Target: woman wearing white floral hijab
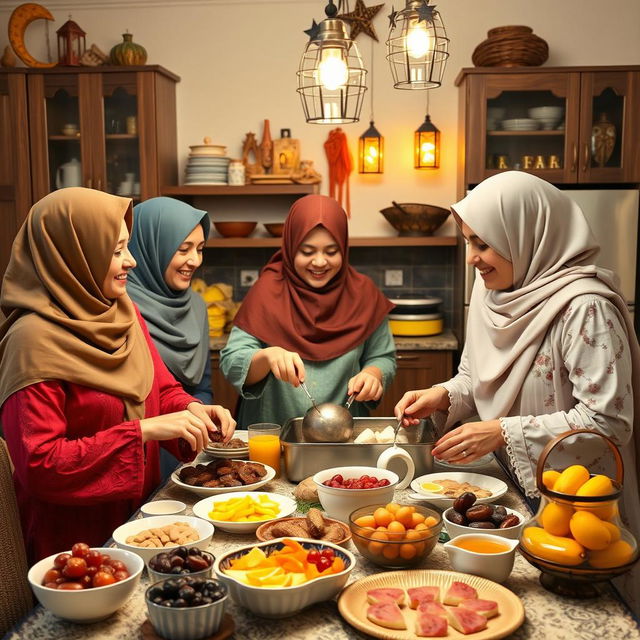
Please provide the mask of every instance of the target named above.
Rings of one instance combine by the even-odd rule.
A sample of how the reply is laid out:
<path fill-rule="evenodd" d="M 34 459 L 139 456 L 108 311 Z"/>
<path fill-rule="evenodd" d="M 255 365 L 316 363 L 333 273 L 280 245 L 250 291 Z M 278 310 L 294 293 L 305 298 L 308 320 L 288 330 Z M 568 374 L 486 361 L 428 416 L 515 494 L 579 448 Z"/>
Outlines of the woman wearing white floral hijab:
<path fill-rule="evenodd" d="M 406 392 L 394 410 L 397 416 L 406 415 L 405 424 L 415 424 L 419 418 L 431 415 L 444 433 L 432 450 L 435 458 L 464 465 L 494 451 L 529 497 L 536 496 L 535 474 L 538 457 L 550 438 L 572 429 L 593 429 L 611 438 L 620 447 L 625 465 L 624 491 L 621 506 L 623 518 L 637 538 L 640 534 L 640 502 L 638 496 L 638 450 L 640 443 L 639 415 L 640 409 L 640 349 L 625 302 L 618 290 L 614 273 L 593 264 L 599 248 L 578 205 L 561 191 L 538 177 L 521 172 L 505 172 L 487 179 L 451 209 L 469 245 L 467 262 L 478 269 L 468 316 L 466 342 L 457 376 L 430 389 Z M 592 471 L 611 474 L 611 457 L 602 438 L 584 435 L 563 441 L 549 460 L 557 470 L 578 462 Z M 635 600 L 636 614 L 640 603 L 640 590 L 634 595 L 624 589 L 628 601 Z M 479 420 L 451 429 L 455 423 L 478 416 Z"/>

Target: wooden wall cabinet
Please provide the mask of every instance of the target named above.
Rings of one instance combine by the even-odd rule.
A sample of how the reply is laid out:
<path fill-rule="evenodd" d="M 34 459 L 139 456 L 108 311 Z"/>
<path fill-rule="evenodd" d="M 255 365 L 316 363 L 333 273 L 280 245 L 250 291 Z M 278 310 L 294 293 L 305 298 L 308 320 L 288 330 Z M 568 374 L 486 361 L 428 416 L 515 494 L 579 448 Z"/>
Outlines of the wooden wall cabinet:
<path fill-rule="evenodd" d="M 637 144 L 640 134 L 640 66 L 607 67 L 471 68 L 462 70 L 455 81 L 460 88 L 459 130 L 463 156 L 464 185 L 474 185 L 492 175 L 508 169 L 526 170 L 556 184 L 621 183 L 640 182 L 640 151 Z M 603 117 L 616 129 L 610 156 L 604 162 L 598 151 L 598 141 L 593 138 L 593 129 Z M 544 119 L 539 111 L 534 118 L 529 109 L 555 106 L 558 117 Z"/>

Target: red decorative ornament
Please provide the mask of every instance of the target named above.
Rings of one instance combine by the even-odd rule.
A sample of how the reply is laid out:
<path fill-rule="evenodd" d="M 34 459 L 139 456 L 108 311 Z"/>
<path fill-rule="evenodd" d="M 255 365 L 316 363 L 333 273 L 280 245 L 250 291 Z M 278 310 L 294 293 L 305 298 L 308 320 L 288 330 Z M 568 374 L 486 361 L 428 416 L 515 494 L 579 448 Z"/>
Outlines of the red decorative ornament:
<path fill-rule="evenodd" d="M 85 38 L 86 34 L 74 20 L 70 19 L 63 24 L 61 28 L 57 30 L 58 48 L 58 64 L 62 66 L 78 66 L 81 64 L 80 59 L 85 52 L 86 46 Z"/>

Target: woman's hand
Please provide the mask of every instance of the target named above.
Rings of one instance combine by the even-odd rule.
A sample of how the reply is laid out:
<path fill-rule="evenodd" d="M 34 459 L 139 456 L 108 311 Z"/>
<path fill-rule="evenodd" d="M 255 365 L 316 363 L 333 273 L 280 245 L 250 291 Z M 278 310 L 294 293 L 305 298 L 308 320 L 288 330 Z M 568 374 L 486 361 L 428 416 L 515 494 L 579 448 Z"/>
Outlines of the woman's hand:
<path fill-rule="evenodd" d="M 204 405 L 197 402 L 193 402 L 188 405 L 188 410 L 205 423 L 209 432 L 220 431 L 223 435 L 223 442 L 228 442 L 231 438 L 235 430 L 236 422 L 232 417 L 229 411 L 220 405 Z"/>
<path fill-rule="evenodd" d="M 140 425 L 143 443 L 152 440 L 162 441 L 182 438 L 188 443 L 192 450 L 198 453 L 203 450 L 209 440 L 208 436 L 207 423 L 188 409 L 181 411 L 140 420 Z"/>
<path fill-rule="evenodd" d="M 360 402 L 372 401 L 376 401 L 380 399 L 383 393 L 382 376 L 380 370 L 376 367 L 370 367 L 364 369 L 350 379 L 348 383 L 347 395 L 356 394 L 354 399 Z"/>
<path fill-rule="evenodd" d="M 430 415 L 437 410 L 444 411 L 448 411 L 450 405 L 450 401 L 448 391 L 443 387 L 436 386 L 428 389 L 414 390 L 406 392 L 394 408 L 394 414 L 398 420 L 403 416 L 403 426 L 408 426 L 417 425 L 420 419 Z"/>
<path fill-rule="evenodd" d="M 467 423 L 446 433 L 436 443 L 432 451 L 434 457 L 444 461 L 465 464 L 473 461 L 504 446 L 505 442 L 502 433 L 500 420 L 495 420 Z"/>
<path fill-rule="evenodd" d="M 267 361 L 270 370 L 277 379 L 290 384 L 297 388 L 305 378 L 305 368 L 302 360 L 299 355 L 295 352 L 288 351 L 280 347 L 269 347 L 263 350 L 264 356 Z"/>

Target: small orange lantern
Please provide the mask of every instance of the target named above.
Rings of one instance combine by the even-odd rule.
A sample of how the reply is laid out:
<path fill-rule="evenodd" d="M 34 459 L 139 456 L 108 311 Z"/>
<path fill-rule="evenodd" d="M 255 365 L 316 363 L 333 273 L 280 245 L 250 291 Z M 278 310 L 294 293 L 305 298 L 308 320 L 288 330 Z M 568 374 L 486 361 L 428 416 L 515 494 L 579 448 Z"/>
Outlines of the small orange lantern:
<path fill-rule="evenodd" d="M 63 24 L 61 28 L 57 30 L 58 44 L 58 64 L 62 66 L 80 66 L 80 59 L 86 50 L 85 32 L 81 29 L 77 23 L 70 19 Z"/>
<path fill-rule="evenodd" d="M 374 125 L 373 119 L 368 129 L 359 137 L 359 173 L 383 173 L 384 139 Z"/>
<path fill-rule="evenodd" d="M 439 168 L 440 148 L 440 131 L 431 122 L 430 117 L 427 113 L 424 123 L 415 131 L 414 138 L 414 166 L 417 169 L 432 168 Z"/>

